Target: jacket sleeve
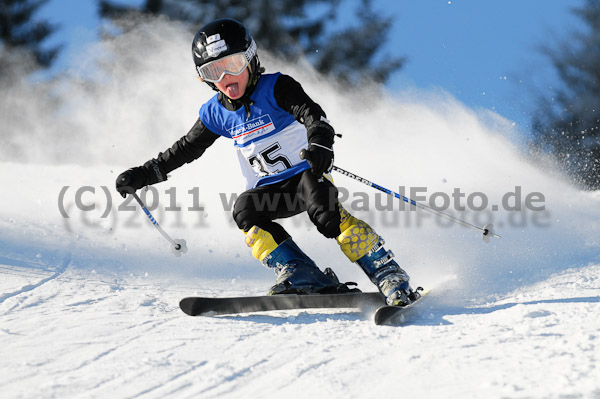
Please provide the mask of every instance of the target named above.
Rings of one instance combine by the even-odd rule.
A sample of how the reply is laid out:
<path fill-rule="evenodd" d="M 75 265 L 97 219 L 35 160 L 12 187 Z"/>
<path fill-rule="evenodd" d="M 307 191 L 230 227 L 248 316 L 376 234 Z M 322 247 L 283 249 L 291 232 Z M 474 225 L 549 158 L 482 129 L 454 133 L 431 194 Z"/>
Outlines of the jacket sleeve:
<path fill-rule="evenodd" d="M 277 103 L 282 109 L 292 114 L 297 121 L 305 125 L 307 129 L 307 137 L 310 144 L 316 143 L 331 148 L 333 144 L 335 135 L 333 127 L 327 122 L 325 111 L 306 94 L 299 82 L 287 75 L 280 75 L 278 78 L 274 88 L 274 96 Z"/>
<path fill-rule="evenodd" d="M 170 148 L 163 152 L 159 153 L 157 157 L 147 162 L 144 166 L 148 171 L 149 179 L 149 185 L 154 183 L 166 180 L 167 174 L 185 164 L 193 161 L 201 156 L 207 148 L 211 146 L 220 136 L 209 130 L 202 122 L 199 117 L 188 133 L 173 144 Z"/>

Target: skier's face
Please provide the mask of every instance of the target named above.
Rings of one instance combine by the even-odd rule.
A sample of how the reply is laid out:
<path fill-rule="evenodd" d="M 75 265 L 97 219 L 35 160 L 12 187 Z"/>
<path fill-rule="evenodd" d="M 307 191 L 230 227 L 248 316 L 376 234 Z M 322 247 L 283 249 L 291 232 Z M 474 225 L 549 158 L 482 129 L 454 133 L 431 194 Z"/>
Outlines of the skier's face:
<path fill-rule="evenodd" d="M 247 67 L 242 74 L 236 76 L 228 74 L 226 74 L 220 82 L 214 83 L 218 90 L 219 90 L 228 97 L 233 100 L 239 99 L 244 95 L 249 79 L 249 71 Z"/>

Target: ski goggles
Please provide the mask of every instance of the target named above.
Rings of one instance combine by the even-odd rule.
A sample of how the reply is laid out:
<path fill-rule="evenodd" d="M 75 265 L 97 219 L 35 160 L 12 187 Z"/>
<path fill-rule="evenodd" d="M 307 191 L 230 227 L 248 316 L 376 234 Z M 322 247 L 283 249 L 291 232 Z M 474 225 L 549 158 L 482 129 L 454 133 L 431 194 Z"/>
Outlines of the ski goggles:
<path fill-rule="evenodd" d="M 196 66 L 197 71 L 202 80 L 214 83 L 220 82 L 226 74 L 237 76 L 243 73 L 243 72 L 248 66 L 250 61 L 256 53 L 256 45 L 253 39 L 249 48 L 244 52 L 232 54 L 223 58 L 207 63 L 201 66 Z"/>

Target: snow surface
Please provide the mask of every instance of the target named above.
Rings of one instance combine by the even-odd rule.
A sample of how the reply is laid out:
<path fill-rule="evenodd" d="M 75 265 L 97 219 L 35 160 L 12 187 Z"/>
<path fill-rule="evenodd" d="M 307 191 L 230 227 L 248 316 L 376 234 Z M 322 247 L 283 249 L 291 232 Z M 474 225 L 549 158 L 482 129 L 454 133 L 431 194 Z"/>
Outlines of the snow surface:
<path fill-rule="evenodd" d="M 269 73 L 278 70 L 294 75 L 324 110 L 343 138 L 336 142 L 336 164 L 391 189 L 426 187 L 428 196 L 435 192 L 485 193 L 490 204 L 483 212 L 450 212 L 479 226 L 492 221 L 502 238 L 485 245 L 477 232 L 441 221 L 420 212 L 380 210 L 386 199 L 365 186 L 338 175 L 335 182 L 349 191 L 344 205 L 382 234 L 416 284 L 434 290 L 404 327 L 377 327 L 366 313 L 322 310 L 275 312 L 227 317 L 187 317 L 178 308 L 179 298 L 192 295 L 230 296 L 263 294 L 275 277 L 252 258 L 228 211 L 229 197 L 243 188 L 232 143 L 220 139 L 201 159 L 172 173 L 171 179 L 145 194 L 148 203 L 158 200 L 153 213 L 169 235 L 187 240 L 189 252 L 178 259 L 134 202 L 123 202 L 113 188 L 117 173 L 148 160 L 183 135 L 195 120 L 197 109 L 213 93 L 194 79 L 189 57 L 189 34 L 176 25 L 156 20 L 147 31 L 143 26 L 115 40 L 92 47 L 84 65 L 76 63 L 54 94 L 65 103 L 59 111 L 51 108 L 51 101 L 17 82 L 0 101 L 4 129 L 0 163 L 3 191 L 0 201 L 0 386 L 1 398 L 176 398 L 321 397 L 600 398 L 600 209 L 600 192 L 582 192 L 566 184 L 554 170 L 527 162 L 514 140 L 519 134 L 508 120 L 486 111 L 469 109 L 440 90 L 414 91 L 395 96 L 379 91 L 355 93 L 327 82 L 304 65 L 284 65 L 266 54 L 260 56 Z M 334 241 L 321 238 L 304 215 L 283 221 L 296 240 L 323 267 L 332 266 L 342 280 L 355 281 L 366 291 L 375 290 L 367 278 L 339 252 Z M 518 186 L 524 194 L 543 193 L 545 210 L 490 210 Z M 80 82 L 76 69 L 95 74 L 97 85 Z"/>

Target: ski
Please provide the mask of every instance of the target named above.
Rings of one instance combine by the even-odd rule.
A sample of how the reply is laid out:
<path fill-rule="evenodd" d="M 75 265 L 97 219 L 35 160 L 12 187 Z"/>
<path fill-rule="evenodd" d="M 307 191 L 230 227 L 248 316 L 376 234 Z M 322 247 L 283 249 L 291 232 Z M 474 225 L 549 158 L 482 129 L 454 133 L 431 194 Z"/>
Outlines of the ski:
<path fill-rule="evenodd" d="M 222 315 L 280 310 L 320 308 L 356 308 L 360 309 L 379 306 L 383 300 L 380 294 L 376 292 L 366 293 L 358 292 L 350 293 L 303 295 L 289 294 L 265 296 L 233 297 L 188 297 L 181 300 L 179 305 L 182 311 L 191 316 L 203 316 Z"/>
<path fill-rule="evenodd" d="M 374 317 L 374 321 L 376 325 L 401 325 L 406 321 L 406 317 L 418 303 L 420 303 L 423 299 L 430 291 L 425 291 L 420 293 L 420 296 L 410 304 L 405 306 L 393 306 L 385 305 L 378 308 L 375 312 Z"/>

